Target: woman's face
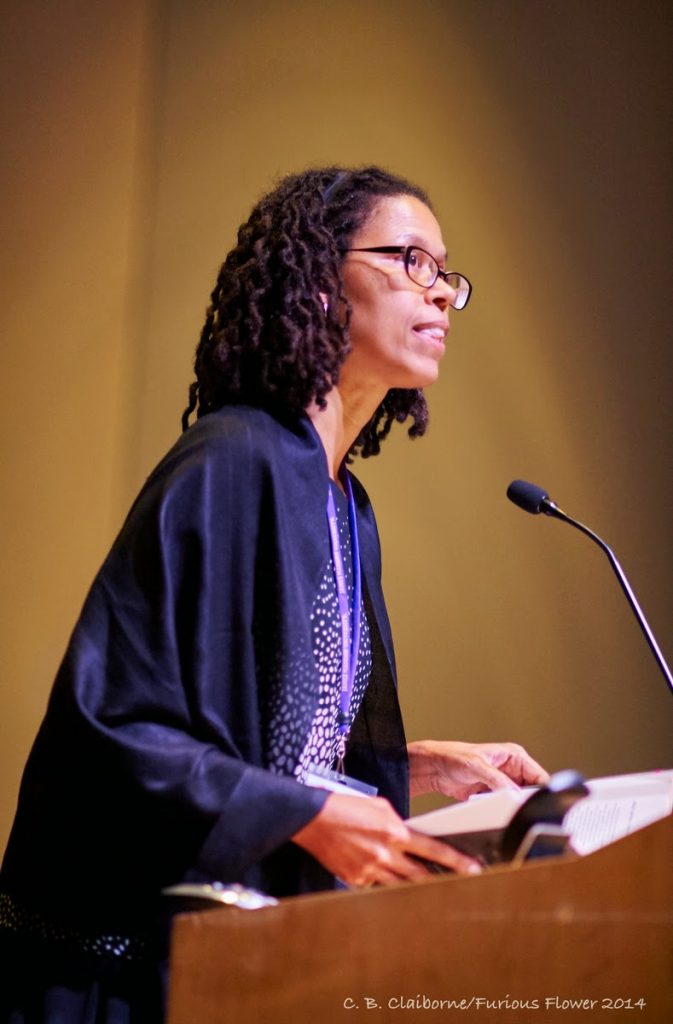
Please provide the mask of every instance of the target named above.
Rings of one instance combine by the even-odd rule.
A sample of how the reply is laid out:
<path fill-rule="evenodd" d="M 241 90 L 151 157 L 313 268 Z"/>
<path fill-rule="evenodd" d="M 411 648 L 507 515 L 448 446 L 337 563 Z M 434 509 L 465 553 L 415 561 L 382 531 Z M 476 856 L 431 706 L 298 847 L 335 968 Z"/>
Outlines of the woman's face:
<path fill-rule="evenodd" d="M 437 378 L 449 327 L 448 315 L 450 288 L 439 278 L 429 290 L 416 284 L 405 273 L 403 255 L 359 252 L 347 252 L 342 268 L 345 293 L 352 306 L 350 337 L 352 349 L 341 370 L 362 384 L 380 388 L 417 388 L 429 385 Z M 446 252 L 440 227 L 434 215 L 425 204 L 413 196 L 400 195 L 379 199 L 365 224 L 352 239 L 350 248 L 418 245 L 433 255 L 441 268 L 445 268 Z"/>

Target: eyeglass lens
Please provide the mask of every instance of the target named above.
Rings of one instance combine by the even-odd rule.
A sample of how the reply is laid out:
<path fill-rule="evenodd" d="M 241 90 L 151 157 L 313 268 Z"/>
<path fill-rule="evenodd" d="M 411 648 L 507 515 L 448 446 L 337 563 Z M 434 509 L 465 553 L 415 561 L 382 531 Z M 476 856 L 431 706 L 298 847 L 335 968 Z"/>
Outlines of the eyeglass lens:
<path fill-rule="evenodd" d="M 405 269 L 410 279 L 421 286 L 427 288 L 432 287 L 441 271 L 440 267 L 434 258 L 424 250 L 416 247 L 409 247 L 406 252 Z M 460 274 L 451 272 L 444 279 L 455 294 L 450 303 L 453 308 L 462 309 L 466 304 L 470 294 L 470 285 Z"/>

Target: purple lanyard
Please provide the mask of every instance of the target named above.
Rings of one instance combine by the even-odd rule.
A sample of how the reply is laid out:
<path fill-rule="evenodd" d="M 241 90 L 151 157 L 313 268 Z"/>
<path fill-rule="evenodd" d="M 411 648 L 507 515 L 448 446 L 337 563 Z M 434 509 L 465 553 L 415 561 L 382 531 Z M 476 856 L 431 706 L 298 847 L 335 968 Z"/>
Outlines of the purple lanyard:
<path fill-rule="evenodd" d="M 361 615 L 361 575 L 356 513 L 351 481 L 348 471 L 344 468 L 340 475 L 348 500 L 348 514 L 353 567 L 353 603 L 351 609 L 349 600 L 343 561 L 339 539 L 337 514 L 331 487 L 328 492 L 327 511 L 331 549 L 337 592 L 342 642 L 340 704 L 338 719 L 338 741 L 337 754 L 339 771 L 343 769 L 346 741 L 352 722 L 350 707 L 354 686 L 360 637 Z"/>

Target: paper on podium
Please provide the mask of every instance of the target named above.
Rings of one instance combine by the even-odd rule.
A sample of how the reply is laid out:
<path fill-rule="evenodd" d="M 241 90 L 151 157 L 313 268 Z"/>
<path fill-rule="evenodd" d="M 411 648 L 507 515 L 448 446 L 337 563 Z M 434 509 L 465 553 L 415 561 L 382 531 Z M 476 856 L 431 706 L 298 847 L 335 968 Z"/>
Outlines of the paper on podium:
<path fill-rule="evenodd" d="M 673 769 L 599 778 L 588 781 L 589 795 L 578 801 L 566 814 L 563 824 L 570 837 L 573 850 L 583 856 L 673 812 Z M 525 787 L 518 790 L 503 790 L 478 795 L 435 811 L 410 818 L 407 822 L 413 829 L 440 838 L 472 855 L 481 855 L 486 863 L 496 863 L 504 858 L 499 855 L 499 845 L 506 828 L 517 811 L 538 788 Z"/>
<path fill-rule="evenodd" d="M 564 823 L 571 835 L 574 849 L 581 854 L 587 854 L 673 813 L 673 770 L 660 771 L 598 778 L 587 782 L 591 795 L 571 808 Z"/>

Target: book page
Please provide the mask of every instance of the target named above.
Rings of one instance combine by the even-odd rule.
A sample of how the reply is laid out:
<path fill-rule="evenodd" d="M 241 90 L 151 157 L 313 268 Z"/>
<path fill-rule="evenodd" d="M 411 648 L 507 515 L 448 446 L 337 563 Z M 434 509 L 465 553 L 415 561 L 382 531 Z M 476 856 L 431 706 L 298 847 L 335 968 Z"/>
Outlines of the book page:
<path fill-rule="evenodd" d="M 567 814 L 564 823 L 572 838 L 572 844 L 577 853 L 587 854 L 634 831 L 666 816 L 673 811 L 673 772 L 667 771 L 656 773 L 642 773 L 637 775 L 598 779 L 589 782 L 590 796 L 579 802 Z"/>
<path fill-rule="evenodd" d="M 501 790 L 472 797 L 465 801 L 457 803 L 408 819 L 407 823 L 411 828 L 432 836 L 441 836 L 487 830 L 502 829 L 507 825 L 518 808 L 534 792 L 534 788 L 526 788 L 517 790 Z"/>
<path fill-rule="evenodd" d="M 587 783 L 592 795 L 603 797 L 612 797 L 617 798 L 626 795 L 636 797 L 667 793 L 673 798 L 673 770 L 658 770 L 631 774 L 600 777 L 589 780 Z"/>
<path fill-rule="evenodd" d="M 572 838 L 573 848 L 580 854 L 589 853 L 673 812 L 673 769 L 600 778 L 587 781 L 590 794 L 578 802 L 566 815 L 564 824 Z M 526 787 L 518 790 L 502 790 L 473 796 L 466 800 L 407 820 L 410 827 L 429 835 L 449 838 L 454 835 L 505 829 L 519 807 L 536 791 L 536 787 Z"/>

